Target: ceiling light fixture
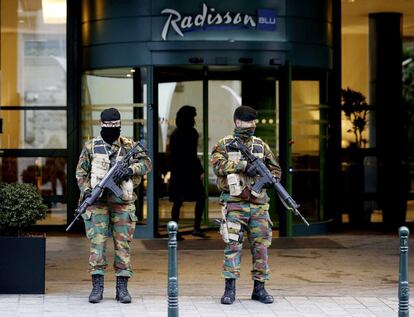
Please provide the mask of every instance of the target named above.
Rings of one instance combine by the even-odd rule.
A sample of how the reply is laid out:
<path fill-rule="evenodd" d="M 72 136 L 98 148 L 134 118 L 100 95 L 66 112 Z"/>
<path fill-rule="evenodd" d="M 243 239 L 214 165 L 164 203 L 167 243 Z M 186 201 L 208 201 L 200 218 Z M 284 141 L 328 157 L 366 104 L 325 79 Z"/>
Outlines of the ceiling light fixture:
<path fill-rule="evenodd" d="M 66 22 L 66 0 L 42 0 L 42 6 L 43 22 L 46 24 L 65 24 Z"/>

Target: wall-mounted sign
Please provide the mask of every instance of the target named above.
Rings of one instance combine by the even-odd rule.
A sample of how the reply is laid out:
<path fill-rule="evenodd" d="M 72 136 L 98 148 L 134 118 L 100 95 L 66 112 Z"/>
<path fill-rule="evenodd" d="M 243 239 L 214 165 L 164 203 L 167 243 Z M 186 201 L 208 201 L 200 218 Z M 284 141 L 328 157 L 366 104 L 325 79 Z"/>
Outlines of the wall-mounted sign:
<path fill-rule="evenodd" d="M 161 36 L 163 40 L 166 40 L 168 33 L 171 29 L 180 36 L 184 38 L 184 33 L 188 32 L 231 29 L 247 29 L 254 28 L 260 31 L 276 31 L 276 11 L 272 9 L 257 9 L 257 14 L 253 15 L 237 12 L 232 12 L 228 11 L 224 12 L 219 12 L 213 7 L 209 7 L 203 2 L 202 12 L 195 15 L 183 15 L 175 9 L 167 8 L 162 10 L 161 13 L 167 15 L 167 19 L 162 30 Z"/>

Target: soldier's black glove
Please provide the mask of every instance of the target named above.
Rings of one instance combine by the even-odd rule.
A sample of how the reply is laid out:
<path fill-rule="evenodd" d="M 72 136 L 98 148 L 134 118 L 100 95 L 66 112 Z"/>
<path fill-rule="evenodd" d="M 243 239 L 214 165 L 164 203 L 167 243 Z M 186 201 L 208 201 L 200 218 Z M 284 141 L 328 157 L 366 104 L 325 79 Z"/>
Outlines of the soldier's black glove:
<path fill-rule="evenodd" d="M 83 201 L 84 201 L 89 197 L 91 196 L 92 192 L 92 190 L 88 188 L 83 192 Z"/>
<path fill-rule="evenodd" d="M 245 172 L 249 177 L 253 177 L 257 175 L 258 174 L 257 170 L 255 166 L 248 162 L 245 169 Z"/>
<path fill-rule="evenodd" d="M 263 185 L 264 188 L 271 188 L 273 185 L 273 183 L 271 182 L 265 182 Z"/>
<path fill-rule="evenodd" d="M 113 178 L 114 182 L 117 183 L 123 180 L 126 181 L 132 178 L 133 172 L 132 168 L 120 166 L 114 173 Z"/>

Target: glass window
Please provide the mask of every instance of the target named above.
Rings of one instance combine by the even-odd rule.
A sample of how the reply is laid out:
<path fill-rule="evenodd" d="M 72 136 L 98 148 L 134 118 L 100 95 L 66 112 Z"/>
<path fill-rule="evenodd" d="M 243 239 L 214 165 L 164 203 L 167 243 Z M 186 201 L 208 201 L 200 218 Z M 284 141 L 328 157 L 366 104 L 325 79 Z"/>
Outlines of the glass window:
<path fill-rule="evenodd" d="M 242 104 L 242 84 L 241 80 L 209 80 L 208 85 L 208 102 L 209 100 L 208 109 L 208 129 L 209 133 L 208 140 L 208 148 L 209 154 L 216 143 L 226 135 L 232 135 L 234 130 L 233 114 L 235 109 Z M 218 198 L 220 192 L 217 187 L 216 182 L 217 178 L 214 172 L 211 164 L 208 164 L 208 172 L 208 176 L 209 212 L 209 218 L 210 222 L 213 222 L 215 218 L 221 218 L 221 207 Z"/>
<path fill-rule="evenodd" d="M 292 147 L 293 181 L 293 196 L 296 201 L 301 204 L 301 213 L 309 220 L 318 220 L 323 213 L 321 209 L 320 198 L 321 174 L 320 155 L 321 143 L 325 136 L 321 135 L 321 124 L 325 124 L 320 115 L 321 111 L 325 107 L 319 103 L 319 81 L 292 81 L 292 138 L 293 142 Z"/>
<path fill-rule="evenodd" d="M 24 157 L 0 157 L 0 181 L 30 183 L 34 184 L 42 195 L 49 208 L 46 219 L 37 224 L 66 224 L 67 209 L 66 204 L 66 157 L 34 157 L 29 150 L 32 150 L 61 149 L 67 149 L 66 77 L 66 0 L 38 0 L 34 1 L 12 0 L 0 0 L 0 117 L 3 121 L 3 131 L 0 135 L 0 150 L 20 149 L 25 150 Z"/>
<path fill-rule="evenodd" d="M 172 164 L 170 154 L 170 138 L 176 127 L 176 121 L 177 113 L 183 105 L 190 105 L 196 109 L 195 123 L 194 127 L 199 135 L 197 147 L 197 154 L 201 163 L 203 159 L 203 86 L 202 81 L 179 81 L 175 82 L 158 83 L 159 126 L 160 124 L 159 147 L 159 168 L 161 176 L 159 200 L 159 224 L 162 229 L 165 225 L 171 219 L 173 203 L 169 197 L 171 190 L 170 186 Z M 193 226 L 194 220 L 194 216 L 195 202 L 184 202 L 180 209 L 180 230 Z"/>
<path fill-rule="evenodd" d="M 3 132 L 0 145 L 1 149 L 67 149 L 67 126 L 66 110 L 15 110 L 9 110 L 5 107 L 0 112 L 0 114 L 3 119 Z"/>
<path fill-rule="evenodd" d="M 1 90 L 1 106 L 66 106 L 66 0 L 58 0 L 28 1 L 6 0 L 1 0 Z M 59 18 L 51 19 L 51 15 L 55 16 L 60 14 Z M 50 10 L 51 6 L 55 9 Z"/>
<path fill-rule="evenodd" d="M 146 144 L 147 134 L 147 129 L 146 120 L 147 116 L 145 104 L 146 94 L 145 96 L 146 85 L 141 78 L 146 78 L 146 69 L 115 68 L 111 69 L 93 70 L 85 72 L 82 79 L 82 111 L 81 130 L 82 144 L 92 138 L 100 135 L 100 115 L 102 110 L 113 107 L 118 109 L 121 115 L 121 135 Z M 142 183 L 136 190 L 138 198 L 136 201 L 136 213 L 139 220 L 139 224 L 145 224 L 147 217 L 147 202 L 146 198 L 147 176 L 144 176 Z M 134 91 L 134 81 L 136 81 L 135 87 L 141 87 Z M 142 102 L 133 102 L 141 97 Z"/>
<path fill-rule="evenodd" d="M 42 196 L 45 204 L 48 206 L 48 211 L 44 220 L 38 222 L 37 224 L 66 224 L 67 182 L 67 163 L 66 158 L 62 157 L 0 157 L 0 181 L 11 183 L 28 183 L 34 185 Z"/>

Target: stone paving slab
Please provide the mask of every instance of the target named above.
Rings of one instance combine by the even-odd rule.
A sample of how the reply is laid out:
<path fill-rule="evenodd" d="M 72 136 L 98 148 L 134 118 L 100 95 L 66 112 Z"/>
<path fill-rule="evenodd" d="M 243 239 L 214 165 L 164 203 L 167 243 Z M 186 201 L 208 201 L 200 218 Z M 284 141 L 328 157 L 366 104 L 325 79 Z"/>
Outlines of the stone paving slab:
<path fill-rule="evenodd" d="M 203 249 L 201 245 L 195 250 L 181 249 L 178 243 L 179 287 L 179 299 L 180 317 L 216 317 L 273 316 L 308 317 L 343 316 L 353 317 L 372 316 L 386 317 L 398 315 L 398 296 L 399 239 L 397 235 L 377 234 L 333 234 L 319 237 L 300 238 L 301 247 L 290 249 L 273 249 L 269 251 L 269 260 L 272 276 L 266 287 L 275 298 L 275 303 L 266 305 L 250 300 L 252 285 L 250 276 L 251 258 L 248 250 L 243 250 L 241 276 L 237 283 L 237 301 L 231 306 L 220 305 L 220 297 L 223 293 L 224 283 L 220 275 L 224 251 Z M 115 278 L 111 262 L 113 258 L 112 242 L 108 240 L 108 271 L 105 277 L 105 297 L 102 303 L 93 305 L 87 301 L 91 286 L 88 265 L 89 241 L 82 236 L 46 236 L 46 295 L 0 295 L 0 317 L 44 317 L 145 316 L 167 316 L 167 250 L 150 250 L 141 239 L 132 242 L 132 259 L 135 275 L 129 282 L 129 289 L 134 299 L 131 305 L 120 304 L 115 301 Z M 409 264 L 410 276 L 414 276 L 414 252 L 414 240 L 410 239 Z M 344 247 L 318 247 L 322 238 Z M 205 244 L 203 240 L 191 243 Z M 160 244 L 168 243 L 164 238 Z"/>
<path fill-rule="evenodd" d="M 298 296 L 276 297 L 273 304 L 265 305 L 246 298 L 240 298 L 232 305 L 220 305 L 218 297 L 183 296 L 179 298 L 179 315 L 183 317 L 235 316 L 240 317 L 247 316 L 262 317 L 281 316 L 310 317 L 340 316 L 344 317 L 375 316 L 382 317 L 395 316 L 398 312 L 398 301 L 394 298 L 366 297 L 308 297 Z M 134 297 L 132 304 L 121 304 L 106 295 L 100 304 L 89 304 L 85 296 L 67 295 L 58 296 L 54 295 L 0 295 L 0 317 L 13 317 L 28 316 L 32 317 L 91 316 L 140 316 L 145 317 L 154 316 L 167 317 L 168 306 L 166 296 Z"/>

